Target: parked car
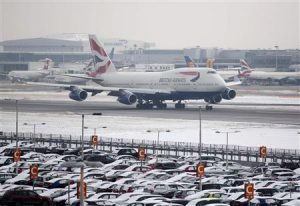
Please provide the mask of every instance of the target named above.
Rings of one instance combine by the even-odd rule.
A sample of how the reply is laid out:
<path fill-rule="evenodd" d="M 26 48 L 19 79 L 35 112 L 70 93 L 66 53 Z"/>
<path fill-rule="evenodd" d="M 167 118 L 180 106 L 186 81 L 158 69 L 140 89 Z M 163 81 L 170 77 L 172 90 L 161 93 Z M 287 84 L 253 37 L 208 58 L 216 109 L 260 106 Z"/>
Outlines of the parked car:
<path fill-rule="evenodd" d="M 40 196 L 40 195 L 35 192 L 31 190 L 8 190 L 3 196 L 0 201 L 3 205 L 27 205 L 49 206 L 52 204 L 52 203 L 49 197 Z"/>
<path fill-rule="evenodd" d="M 179 164 L 175 162 L 156 162 L 152 164 L 147 165 L 149 166 L 153 169 L 160 169 L 165 170 L 176 169 L 181 166 L 179 165 L 181 164 Z"/>
<path fill-rule="evenodd" d="M 10 157 L 8 156 L 0 156 L 0 167 L 3 166 L 8 165 L 12 163 L 13 163 L 13 159 L 11 155 Z"/>
<path fill-rule="evenodd" d="M 118 148 L 117 155 L 117 156 L 124 155 L 130 155 L 136 158 L 138 158 L 138 153 L 135 149 L 131 148 L 120 148 L 119 150 Z"/>

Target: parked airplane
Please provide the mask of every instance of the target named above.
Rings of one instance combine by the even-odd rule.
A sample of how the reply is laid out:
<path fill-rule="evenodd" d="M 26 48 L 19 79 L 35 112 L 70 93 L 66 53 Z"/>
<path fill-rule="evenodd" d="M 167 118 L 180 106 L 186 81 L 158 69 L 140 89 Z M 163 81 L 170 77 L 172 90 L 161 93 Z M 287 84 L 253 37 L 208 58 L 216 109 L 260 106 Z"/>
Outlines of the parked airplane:
<path fill-rule="evenodd" d="M 241 67 L 236 69 L 237 70 L 223 71 L 217 71 L 220 75 L 226 82 L 233 81 L 236 77 L 240 79 L 242 79 L 248 77 L 249 75 L 253 70 L 247 63 L 244 59 L 240 59 L 240 63 Z M 187 66 L 188 67 L 197 67 L 196 63 L 192 60 L 190 56 L 184 56 Z M 212 68 L 213 64 L 213 60 L 210 60 L 210 58 L 207 62 L 207 67 Z"/>
<path fill-rule="evenodd" d="M 229 100 L 235 98 L 236 94 L 235 90 L 228 87 L 242 83 L 240 81 L 228 83 L 225 83 L 221 76 L 213 69 L 209 68 L 182 68 L 161 72 L 117 72 L 116 68 L 100 43 L 94 35 L 90 35 L 89 39 L 95 66 L 95 70 L 91 72 L 89 77 L 81 77 L 83 78 L 90 79 L 99 84 L 99 86 L 85 86 L 66 84 L 55 84 L 37 83 L 31 82 L 30 84 L 59 87 L 70 90 L 69 97 L 74 100 L 79 101 L 85 100 L 88 96 L 88 92 L 91 92 L 93 96 L 104 91 L 110 92 L 107 95 L 119 97 L 116 100 L 123 104 L 131 105 L 137 102 L 136 107 L 148 109 L 155 107 L 161 109 L 165 109 L 167 105 L 164 100 L 169 100 L 178 101 L 175 105 L 175 109 L 185 108 L 185 104 L 181 101 L 192 99 L 203 99 L 209 104 L 213 104 L 220 103 L 222 99 Z M 212 109 L 212 105 L 206 105 L 207 111 Z"/>
<path fill-rule="evenodd" d="M 80 74 L 67 74 L 55 75 L 55 77 L 54 79 L 56 83 L 63 84 L 78 84 L 83 85 L 87 83 L 88 79 L 80 78 L 81 76 L 88 76 L 89 72 L 94 68 L 93 62 L 92 58 L 80 72 Z M 82 74 L 82 72 L 85 72 L 85 74 Z M 80 77 L 78 77 L 79 75 Z"/>
<path fill-rule="evenodd" d="M 247 80 L 250 82 L 256 81 L 254 82 L 260 82 L 270 84 L 272 84 L 272 82 L 279 83 L 280 85 L 287 84 L 295 84 L 299 85 L 300 83 L 300 72 L 271 72 L 259 71 L 255 71 L 253 72 L 247 76 Z"/>
<path fill-rule="evenodd" d="M 30 71 L 12 71 L 8 73 L 8 77 L 12 82 L 16 82 L 33 81 L 37 81 L 41 78 L 45 77 L 50 74 L 49 70 L 48 70 L 51 59 L 46 58 L 44 61 L 45 61 L 44 67 L 38 70 Z"/>

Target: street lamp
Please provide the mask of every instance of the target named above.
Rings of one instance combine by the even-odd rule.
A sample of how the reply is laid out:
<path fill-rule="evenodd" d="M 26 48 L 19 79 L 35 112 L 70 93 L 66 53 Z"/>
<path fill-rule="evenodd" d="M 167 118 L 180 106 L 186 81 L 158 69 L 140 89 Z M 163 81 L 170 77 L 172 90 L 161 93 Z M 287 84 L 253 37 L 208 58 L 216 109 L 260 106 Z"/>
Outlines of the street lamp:
<path fill-rule="evenodd" d="M 19 137 L 18 134 L 18 119 L 19 105 L 19 101 L 24 99 L 3 99 L 6 101 L 15 101 L 15 105 L 16 117 L 16 130 L 15 134 L 16 140 L 16 151 L 18 148 Z M 16 167 L 15 165 L 16 170 L 16 174 L 18 174 L 18 161 L 16 161 L 15 163 Z"/>
<path fill-rule="evenodd" d="M 199 106 L 199 155 L 200 163 L 202 159 L 201 160 L 202 150 L 202 117 L 201 110 L 201 106 Z"/>
<path fill-rule="evenodd" d="M 202 119 L 201 110 L 201 106 L 199 106 L 199 159 L 201 165 L 202 162 Z M 202 191 L 202 178 L 200 175 L 199 186 L 199 190 Z"/>
<path fill-rule="evenodd" d="M 171 132 L 171 130 L 167 129 L 168 130 L 164 130 L 156 129 L 158 130 L 154 130 L 156 133 L 157 131 L 157 144 L 159 144 L 160 138 L 160 133 L 163 132 Z M 147 132 L 150 132 L 148 133 L 153 132 L 152 130 L 151 130 L 147 130 Z"/>
<path fill-rule="evenodd" d="M 103 129 L 108 128 L 106 126 L 103 126 L 99 127 L 84 127 L 84 129 L 87 129 L 92 128 L 94 131 L 94 135 L 96 135 L 97 129 Z M 96 148 L 94 146 L 94 149 L 98 149 L 98 145 L 97 143 Z M 100 135 L 99 138 L 100 140 Z"/>
<path fill-rule="evenodd" d="M 276 48 L 276 53 L 275 51 L 276 58 L 276 62 L 275 67 L 277 72 L 278 62 L 278 50 L 279 46 L 277 45 L 273 46 Z"/>
<path fill-rule="evenodd" d="M 216 131 L 216 133 L 226 133 L 226 170 L 228 170 L 228 134 L 231 133 L 237 133 L 241 131 Z"/>
<path fill-rule="evenodd" d="M 151 130 L 147 130 L 148 133 L 153 132 L 157 132 L 157 141 L 156 145 L 158 146 L 160 139 L 160 133 L 163 132 L 171 132 L 171 130 L 167 129 L 166 130 L 162 129 L 158 129 L 154 130 L 153 131 Z M 158 161 L 158 159 L 156 156 L 156 161 Z M 157 151 L 157 156 L 158 154 L 158 149 Z"/>
<path fill-rule="evenodd" d="M 33 126 L 33 140 L 32 138 L 33 142 L 34 150 L 35 152 L 35 138 L 36 134 L 35 136 L 36 132 L 36 126 L 39 125 L 44 125 L 47 123 L 24 123 L 24 125 L 29 126 Z"/>
<path fill-rule="evenodd" d="M 80 206 L 83 206 L 84 204 L 83 191 L 84 193 L 83 188 L 84 184 L 83 182 L 84 168 L 84 164 L 82 164 L 82 166 L 80 168 Z M 82 132 L 81 139 L 80 138 L 81 144 L 81 159 L 83 163 L 83 154 L 84 138 L 84 120 L 85 114 L 82 114 L 81 113 L 82 119 L 82 129 L 81 127 Z M 86 114 L 87 115 L 102 115 L 102 113 L 93 113 L 91 114 Z"/>
<path fill-rule="evenodd" d="M 88 126 L 84 127 L 84 129 L 90 129 L 90 128 L 94 130 L 94 135 L 96 135 L 97 129 L 101 129 L 104 128 L 102 129 L 108 128 L 106 126 L 96 127 L 86 127 Z"/>

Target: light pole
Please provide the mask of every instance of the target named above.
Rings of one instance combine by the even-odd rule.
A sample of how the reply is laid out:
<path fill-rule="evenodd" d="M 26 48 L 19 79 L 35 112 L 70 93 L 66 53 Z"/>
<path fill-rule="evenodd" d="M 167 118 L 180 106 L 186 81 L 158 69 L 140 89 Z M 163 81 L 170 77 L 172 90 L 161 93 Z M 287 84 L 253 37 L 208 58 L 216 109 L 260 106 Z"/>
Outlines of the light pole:
<path fill-rule="evenodd" d="M 231 133 L 237 133 L 241 131 L 216 131 L 216 133 L 226 133 L 226 170 L 228 170 L 228 134 Z"/>
<path fill-rule="evenodd" d="M 29 126 L 33 126 L 33 137 L 32 141 L 33 139 L 33 144 L 34 150 L 35 152 L 35 142 L 36 130 L 36 126 L 39 125 L 44 125 L 47 123 L 24 123 L 24 125 Z"/>
<path fill-rule="evenodd" d="M 199 106 L 199 154 L 200 164 L 202 159 L 201 157 L 202 153 L 202 117 L 201 110 L 201 106 Z"/>
<path fill-rule="evenodd" d="M 275 51 L 276 58 L 275 62 L 276 60 L 275 67 L 277 72 L 278 64 L 278 50 L 279 46 L 277 45 L 273 46 L 276 48 L 276 53 Z"/>
<path fill-rule="evenodd" d="M 157 132 L 157 144 L 159 144 L 160 138 L 160 133 L 163 132 L 170 132 L 172 131 L 168 129 L 166 130 L 165 130 L 161 129 L 163 130 L 158 129 L 157 130 L 153 130 Z M 150 130 L 147 130 L 148 133 L 149 131 L 149 133 L 154 131 Z"/>
<path fill-rule="evenodd" d="M 201 106 L 199 106 L 199 161 L 201 165 L 202 162 L 202 121 L 201 110 Z M 202 191 L 202 178 L 200 175 L 199 186 L 199 190 Z"/>
<path fill-rule="evenodd" d="M 97 131 L 97 129 L 105 129 L 108 127 L 104 126 L 100 126 L 102 127 L 84 127 L 84 129 L 87 129 L 92 128 L 94 131 L 94 135 L 96 135 Z M 98 143 L 96 146 L 97 148 L 96 149 L 98 149 Z M 99 138 L 100 140 L 100 135 Z M 95 147 L 93 148 L 95 149 Z"/>
<path fill-rule="evenodd" d="M 84 127 L 84 129 L 91 129 L 89 128 L 93 129 L 94 133 L 94 135 L 96 135 L 97 129 L 103 129 L 101 128 L 106 129 L 107 127 L 106 126 L 96 127 L 86 127 L 88 126 Z"/>
<path fill-rule="evenodd" d="M 19 139 L 18 134 L 18 100 L 16 100 L 16 152 L 18 149 L 18 143 Z M 16 161 L 16 173 L 18 176 L 18 161 Z"/>
<path fill-rule="evenodd" d="M 151 131 L 153 130 L 148 130 L 146 131 L 150 133 L 151 132 L 157 132 L 157 141 L 156 146 L 160 145 L 159 144 L 160 138 L 160 133 L 163 132 L 171 132 L 171 130 L 167 129 L 166 130 L 162 129 L 157 129 L 155 130 Z M 158 154 L 158 149 L 157 151 L 157 156 Z M 156 160 L 159 160 L 157 158 L 156 156 Z"/>
<path fill-rule="evenodd" d="M 16 117 L 16 130 L 15 134 L 16 140 L 16 152 L 18 149 L 19 138 L 18 133 L 18 117 L 19 107 L 18 103 L 19 105 L 19 100 L 23 100 L 21 99 L 3 99 L 6 101 L 15 101 L 15 105 Z M 16 174 L 18 174 L 18 162 L 17 160 L 15 166 L 16 170 Z"/>
<path fill-rule="evenodd" d="M 84 183 L 83 179 L 84 171 L 84 164 L 83 164 L 82 165 L 80 168 L 80 206 L 83 206 L 84 204 L 84 198 L 83 194 L 84 190 L 83 189 Z M 81 157 L 82 163 L 83 163 L 83 154 L 84 140 L 84 120 L 85 114 L 81 114 L 82 118 L 82 129 L 81 127 L 82 133 L 80 141 L 81 139 Z M 90 115 L 102 115 L 102 113 L 93 113 Z"/>

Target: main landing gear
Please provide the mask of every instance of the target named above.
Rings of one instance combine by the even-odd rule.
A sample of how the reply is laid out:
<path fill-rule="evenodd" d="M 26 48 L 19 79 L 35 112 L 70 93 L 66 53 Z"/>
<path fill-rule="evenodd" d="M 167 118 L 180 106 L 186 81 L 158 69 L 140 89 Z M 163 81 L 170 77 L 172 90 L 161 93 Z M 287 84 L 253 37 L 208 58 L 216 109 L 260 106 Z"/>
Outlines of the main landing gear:
<path fill-rule="evenodd" d="M 138 100 L 138 102 L 136 106 L 136 108 L 141 109 L 153 109 L 155 107 L 158 109 L 165 109 L 167 108 L 167 104 L 165 103 L 162 102 L 164 101 L 153 101 L 155 102 L 150 101 Z"/>
<path fill-rule="evenodd" d="M 209 111 L 213 110 L 213 106 L 211 105 L 206 105 L 205 108 L 208 112 Z"/>
<path fill-rule="evenodd" d="M 185 108 L 185 104 L 183 103 L 180 102 L 182 101 L 177 101 L 179 102 L 175 104 L 175 109 L 184 109 Z"/>

